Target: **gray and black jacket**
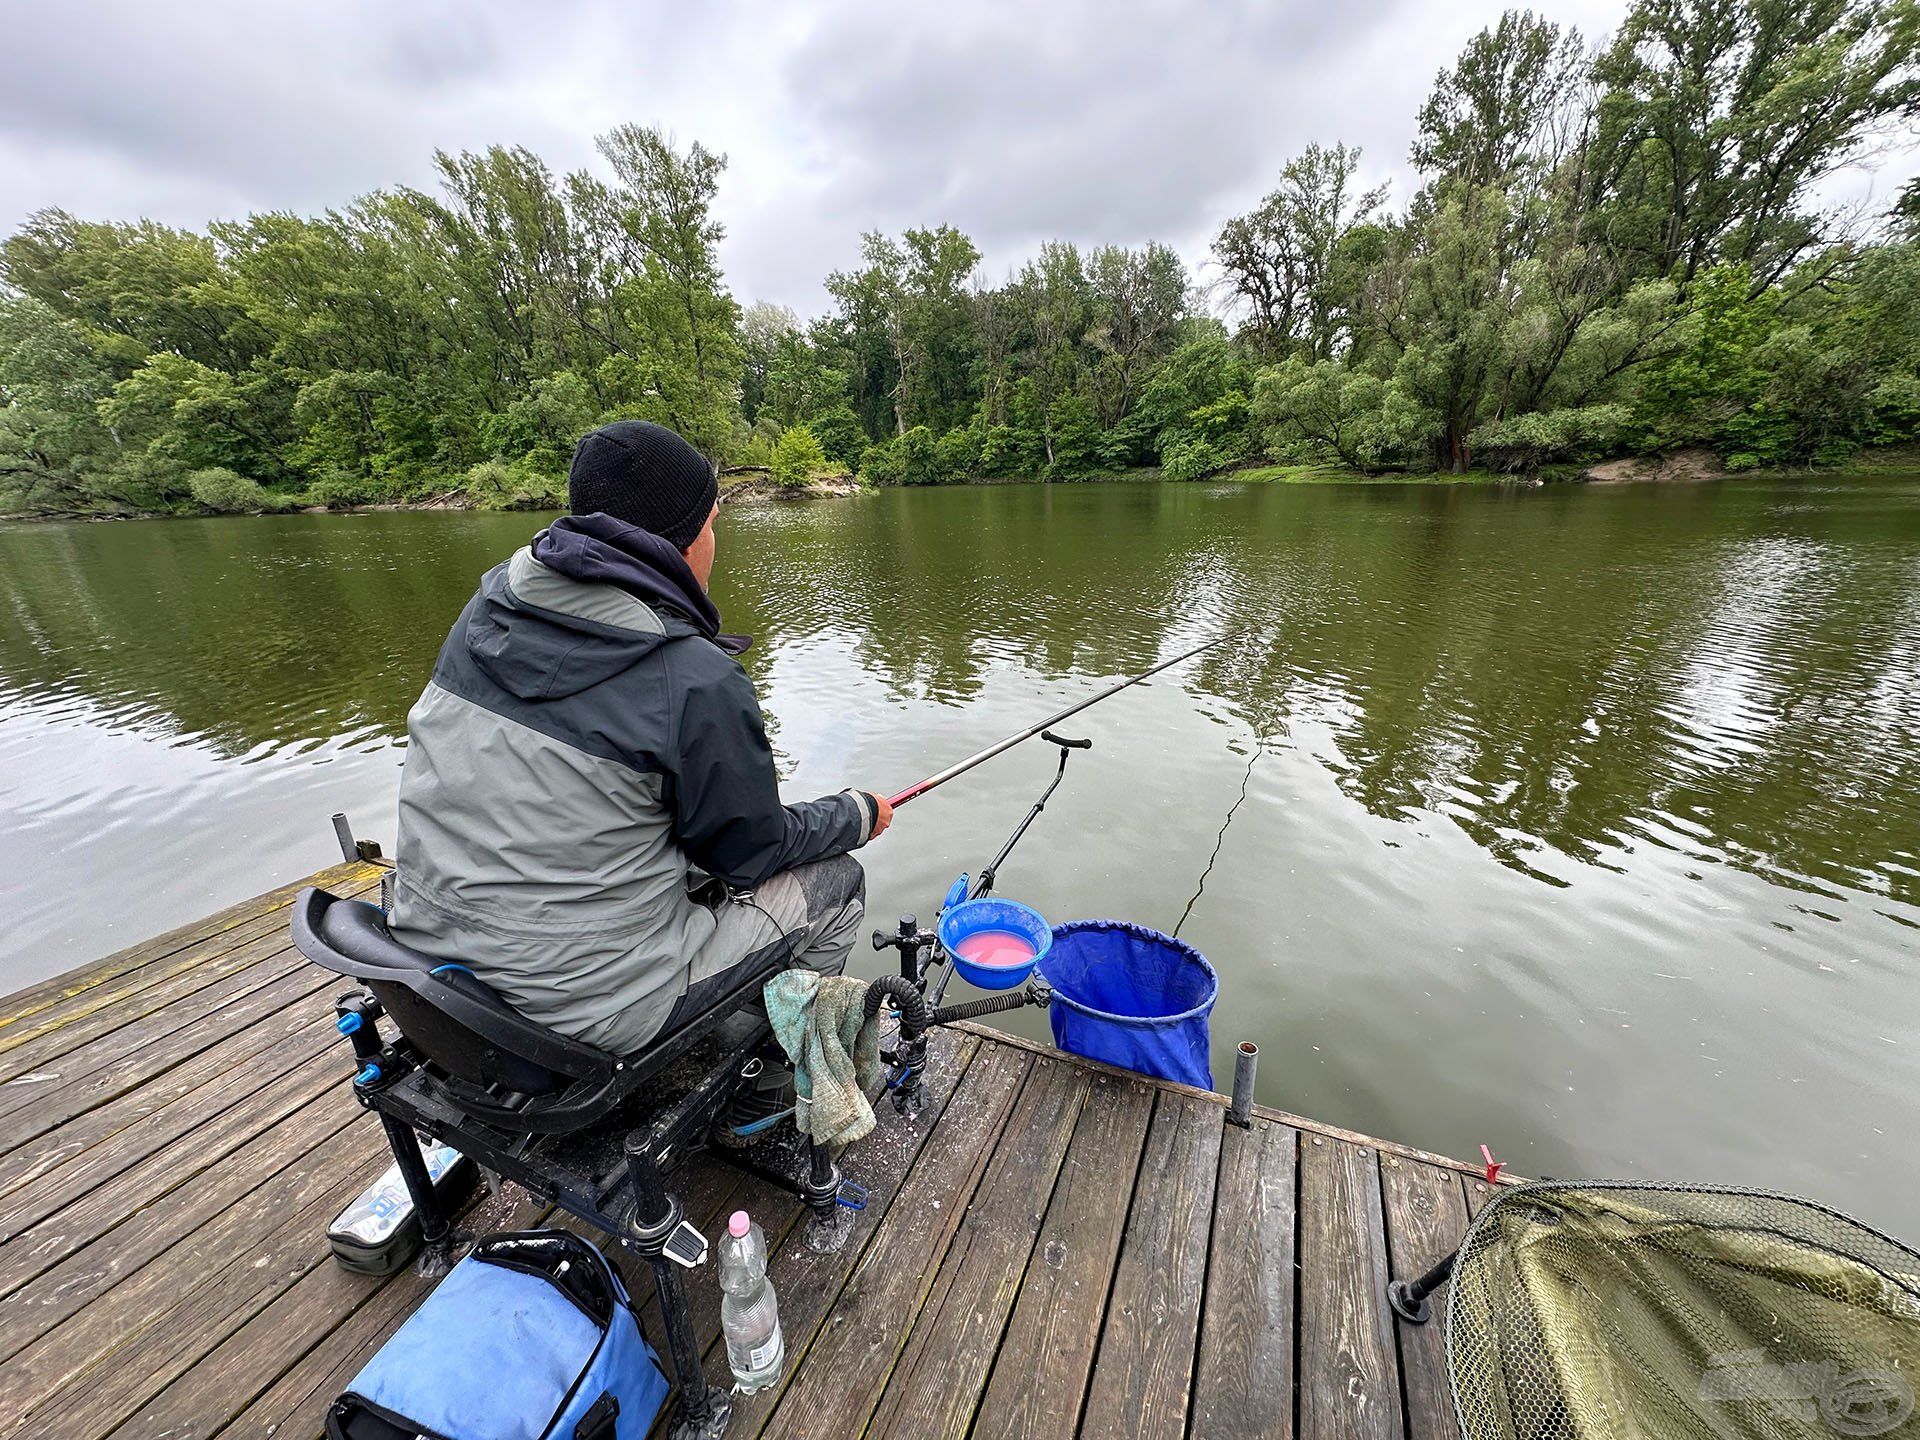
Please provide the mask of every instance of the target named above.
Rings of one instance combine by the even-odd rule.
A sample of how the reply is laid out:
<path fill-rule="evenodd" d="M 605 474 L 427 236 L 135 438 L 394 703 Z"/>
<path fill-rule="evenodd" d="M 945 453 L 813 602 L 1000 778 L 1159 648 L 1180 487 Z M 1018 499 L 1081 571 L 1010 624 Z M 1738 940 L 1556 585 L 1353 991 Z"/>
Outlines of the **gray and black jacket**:
<path fill-rule="evenodd" d="M 874 820 L 871 798 L 854 792 L 783 806 L 756 696 L 734 656 L 745 645 L 718 634 L 719 617 L 677 550 L 658 537 L 605 515 L 564 518 L 486 575 L 441 649 L 431 682 L 408 716 L 409 745 L 400 788 L 394 934 L 407 945 L 469 966 L 515 1008 L 563 1033 L 628 1049 L 652 1036 L 688 985 L 689 968 L 716 928 L 712 912 L 687 894 L 690 866 L 746 891 L 790 867 L 844 853 L 866 843 Z"/>

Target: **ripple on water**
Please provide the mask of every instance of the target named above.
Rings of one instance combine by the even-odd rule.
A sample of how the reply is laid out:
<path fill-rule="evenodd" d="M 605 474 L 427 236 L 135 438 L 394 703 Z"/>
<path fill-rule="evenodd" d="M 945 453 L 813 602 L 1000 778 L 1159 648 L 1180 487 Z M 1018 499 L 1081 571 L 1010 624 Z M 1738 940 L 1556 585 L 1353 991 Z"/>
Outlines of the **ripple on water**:
<path fill-rule="evenodd" d="M 1205 636 L 1227 629 L 1240 638 L 1076 720 L 1094 740 L 1007 871 L 1004 888 L 1055 918 L 1107 914 L 1172 926 L 1218 840 L 1220 856 L 1185 927 L 1226 977 L 1216 1038 L 1262 1040 L 1266 1099 L 1458 1154 L 1486 1140 L 1524 1171 L 1698 1174 L 1809 1188 L 1920 1234 L 1920 1209 L 1887 1167 L 1861 1158 L 1861 1125 L 1920 1121 L 1911 956 L 1920 916 L 1920 482 L 1820 482 L 1689 490 L 1493 492 L 1472 487 L 1053 486 L 874 494 L 844 504 L 727 509 L 714 592 L 729 627 L 760 637 L 748 660 L 791 793 L 899 786 Z M 474 581 L 540 523 L 523 516 L 365 515 L 0 532 L 0 807 L 0 874 L 33 876 L 29 895 L 8 894 L 0 963 L 29 979 L 328 862 L 333 809 L 387 839 L 406 713 Z M 1039 748 L 1012 752 L 919 803 L 866 858 L 876 912 L 926 911 L 959 870 L 989 856 L 1051 771 Z"/>

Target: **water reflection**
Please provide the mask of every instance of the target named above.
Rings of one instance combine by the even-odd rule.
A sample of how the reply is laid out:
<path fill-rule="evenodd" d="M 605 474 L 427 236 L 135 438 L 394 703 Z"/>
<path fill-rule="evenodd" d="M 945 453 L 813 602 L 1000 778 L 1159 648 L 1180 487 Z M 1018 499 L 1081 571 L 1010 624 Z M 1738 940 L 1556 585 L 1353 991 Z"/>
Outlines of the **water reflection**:
<path fill-rule="evenodd" d="M 1593 865 L 1619 845 L 1656 844 L 1807 887 L 1858 886 L 1912 904 L 1920 895 L 1915 796 L 1920 767 L 1920 508 L 1911 484 L 1529 493 L 1454 488 L 1027 487 L 874 497 L 851 505 L 729 511 L 718 594 L 730 624 L 764 636 L 751 665 L 802 672 L 811 646 L 850 645 L 865 694 L 965 706 L 994 670 L 1052 679 L 1117 675 L 1221 627 L 1245 638 L 1202 658 L 1178 683 L 1275 744 L 1303 718 L 1327 730 L 1341 788 L 1379 816 L 1447 813 L 1502 862 L 1551 879 L 1533 863 L 1544 850 Z M 450 616 L 481 571 L 532 527 L 526 516 L 379 516 L 24 528 L 0 534 L 0 678 L 10 703 L 142 734 L 187 737 L 225 757 L 255 762 L 305 745 L 376 746 L 396 738 Z"/>
<path fill-rule="evenodd" d="M 850 645 L 865 694 L 965 706 L 994 670 L 1047 678 L 1120 674 L 1220 627 L 1245 638 L 1202 658 L 1178 683 L 1275 744 L 1303 718 L 1327 730 L 1341 787 L 1379 816 L 1447 813 L 1502 862 L 1550 878 L 1533 863 L 1544 850 L 1594 865 L 1619 845 L 1656 844 L 1807 887 L 1858 886 L 1911 904 L 1920 897 L 1915 794 L 1920 775 L 1920 513 L 1911 484 L 1528 493 L 1452 488 L 1026 487 L 878 497 L 843 506 L 729 511 L 718 594 L 730 624 L 764 636 L 750 663 L 802 672 L 811 646 Z M 225 757 L 255 762 L 305 745 L 377 746 L 397 737 L 447 621 L 481 570 L 532 527 L 526 517 L 385 515 L 26 528 L 0 534 L 0 678 L 11 704 L 149 735 L 188 737 Z"/>
<path fill-rule="evenodd" d="M 1223 966 L 1238 1025 L 1280 1052 L 1262 1071 L 1276 1102 L 1458 1152 L 1500 1138 L 1523 1169 L 1690 1170 L 1778 1182 L 1797 1164 L 1901 1218 L 1871 1130 L 1912 1113 L 1920 1014 L 1906 976 L 1920 904 L 1920 480 L 1530 491 L 1445 487 L 1054 486 L 878 494 L 849 503 L 727 511 L 715 594 L 729 625 L 761 637 L 749 658 L 794 787 L 899 786 L 1033 717 L 1224 627 L 1240 637 L 1082 721 L 1098 740 L 1022 854 L 1021 895 L 1055 915 L 1122 913 L 1165 926 L 1178 918 L 1256 748 L 1263 754 L 1189 931 Z M 325 813 L 345 805 L 385 834 L 405 714 L 474 579 L 536 526 L 527 516 L 378 515 L 23 528 L 0 532 L 0 869 L 9 884 L 0 984 L 17 984 L 327 861 Z M 929 800 L 870 856 L 877 907 L 924 909 L 966 859 L 990 853 L 1048 762 L 1015 754 Z M 1767 1160 L 1787 1124 L 1818 1135 L 1794 1161 Z"/>

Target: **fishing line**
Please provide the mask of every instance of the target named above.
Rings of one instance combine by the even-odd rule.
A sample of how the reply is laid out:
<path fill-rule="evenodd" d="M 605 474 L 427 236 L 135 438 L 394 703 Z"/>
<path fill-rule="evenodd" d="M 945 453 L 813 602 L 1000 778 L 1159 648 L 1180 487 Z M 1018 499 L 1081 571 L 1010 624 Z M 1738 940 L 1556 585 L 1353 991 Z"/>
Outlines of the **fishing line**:
<path fill-rule="evenodd" d="M 1264 743 L 1257 743 L 1246 767 L 1238 796 L 1227 812 L 1216 838 L 1212 853 L 1200 877 L 1198 885 L 1172 932 L 1173 938 L 1178 938 L 1181 929 L 1204 893 L 1207 880 L 1221 851 L 1226 833 L 1237 811 L 1247 798 L 1251 775 L 1258 760 L 1265 752 Z"/>
<path fill-rule="evenodd" d="M 784 968 L 794 968 L 800 954 L 800 942 L 812 917 L 804 914 L 799 927 L 790 932 L 763 906 L 758 903 L 753 890 L 735 891 L 728 887 L 726 900 L 757 910 L 767 920 L 774 933 L 774 939 L 749 955 L 771 948 L 775 944 L 784 944 L 788 951 Z"/>

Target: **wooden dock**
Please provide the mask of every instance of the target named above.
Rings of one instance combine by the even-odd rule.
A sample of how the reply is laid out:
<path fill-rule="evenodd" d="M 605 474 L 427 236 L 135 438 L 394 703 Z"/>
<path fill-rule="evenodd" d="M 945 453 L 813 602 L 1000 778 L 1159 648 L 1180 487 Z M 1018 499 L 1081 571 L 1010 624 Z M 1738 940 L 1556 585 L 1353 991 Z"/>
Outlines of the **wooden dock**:
<path fill-rule="evenodd" d="M 879 1132 L 848 1150 L 842 1165 L 872 1196 L 844 1253 L 818 1256 L 801 1244 L 800 1205 L 766 1184 L 703 1158 L 675 1178 L 690 1215 L 712 1237 L 729 1210 L 748 1208 L 767 1230 L 790 1357 L 781 1387 L 737 1400 L 730 1436 L 1300 1437 L 1304 1440 L 1425 1440 L 1456 1436 L 1437 1324 L 1413 1330 L 1394 1322 L 1381 1297 L 1388 1274 L 1416 1274 L 1452 1246 L 1489 1190 L 1471 1167 L 1262 1108 L 1247 1130 L 1224 1123 L 1224 1097 L 1137 1077 L 981 1029 L 938 1031 L 930 1109 L 912 1126 L 885 1110 Z M 328 1256 L 324 1225 L 388 1163 L 381 1130 L 354 1105 L 330 1003 L 345 982 L 303 962 L 286 939 L 290 886 L 0 1001 L 0 1436 L 133 1440 L 311 1440 L 331 1399 L 426 1292 L 410 1271 L 384 1281 L 344 1272 Z M 727 1379 L 711 1268 L 688 1277 L 711 1380 Z M 466 1223 L 494 1229 L 541 1223 L 546 1210 L 510 1188 Z M 362 863 L 313 877 L 339 894 L 368 891 L 380 872 Z M 632 1265 L 636 1298 L 652 1288 Z"/>

